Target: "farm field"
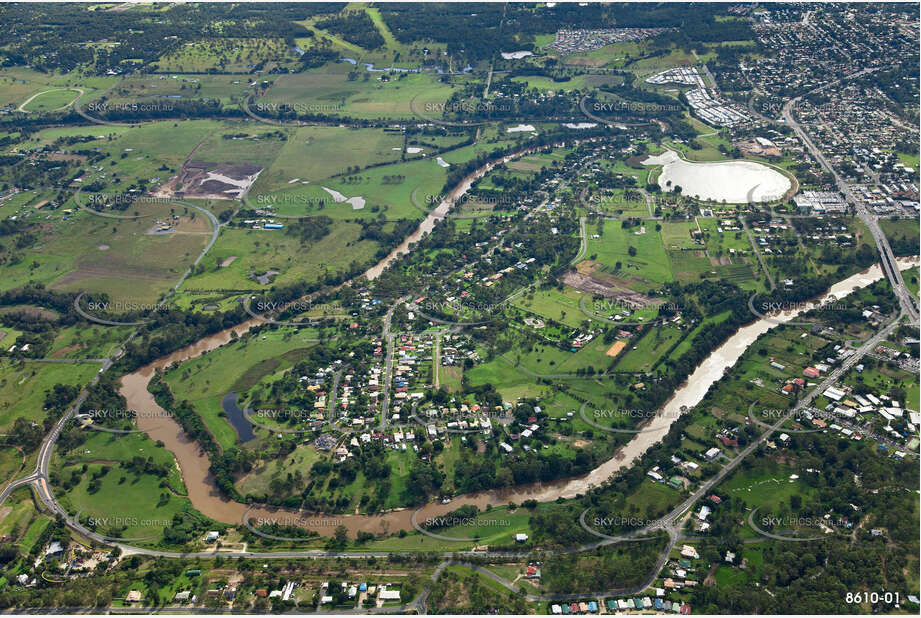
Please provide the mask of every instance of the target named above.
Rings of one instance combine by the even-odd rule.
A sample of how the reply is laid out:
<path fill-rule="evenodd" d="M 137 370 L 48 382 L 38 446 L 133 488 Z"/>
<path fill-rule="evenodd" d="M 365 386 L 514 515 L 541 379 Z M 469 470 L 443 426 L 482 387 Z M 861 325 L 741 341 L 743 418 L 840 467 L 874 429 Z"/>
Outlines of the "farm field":
<path fill-rule="evenodd" d="M 599 262 L 613 275 L 632 279 L 638 284 L 661 284 L 672 280 L 672 272 L 666 256 L 660 232 L 656 231 L 654 225 L 631 228 L 623 228 L 620 221 L 608 221 L 604 223 L 603 232 L 600 238 L 589 239 L 587 252 L 588 258 Z M 635 249 L 635 254 L 631 254 L 631 248 Z"/>
<path fill-rule="evenodd" d="M 104 292 L 115 298 L 151 304 L 176 282 L 205 246 L 209 234 L 205 230 L 183 233 L 150 235 L 156 217 L 168 214 L 171 207 L 159 204 L 144 204 L 147 213 L 143 218 L 112 220 L 85 212 L 63 217 L 50 226 L 42 243 L 25 251 L 26 260 L 15 266 L 6 268 L 2 289 L 9 289 L 30 280 L 43 282 L 53 289 Z M 182 207 L 174 208 L 178 212 L 187 212 L 190 219 L 197 213 Z M 111 255 L 118 255 L 118 261 L 113 261 Z"/>
<path fill-rule="evenodd" d="M 618 85 L 623 82 L 619 76 L 597 75 L 584 75 L 576 76 L 559 82 L 553 79 L 534 75 L 536 76 L 517 76 L 512 78 L 512 81 L 524 83 L 530 88 L 545 92 L 548 91 L 557 91 L 580 90 L 607 85 Z"/>
<path fill-rule="evenodd" d="M 288 216 L 326 215 L 334 219 L 363 219 L 378 218 L 382 212 L 388 220 L 421 218 L 429 203 L 428 196 L 442 196 L 447 170 L 433 158 L 424 157 L 410 161 L 381 165 L 307 184 L 300 180 L 296 183 L 289 182 L 300 175 L 292 168 L 278 173 L 279 182 L 288 183 L 286 188 L 269 193 L 256 195 L 248 200 L 253 207 L 259 207 L 259 203 L 275 205 L 277 214 Z M 475 146 L 468 146 L 445 152 L 441 156 L 448 165 L 464 164 L 482 152 L 488 152 L 507 145 L 501 142 Z M 348 198 L 361 197 L 366 201 L 360 209 L 346 202 L 336 202 L 323 187 L 331 189 Z M 311 156 L 317 156 L 323 150 L 311 150 Z M 325 167 L 324 173 L 338 168 Z M 283 152 L 278 160 L 287 161 Z"/>
<path fill-rule="evenodd" d="M 182 71 L 165 74 L 148 73 L 125 76 L 109 89 L 92 97 L 88 95 L 79 102 L 93 115 L 93 103 L 100 102 L 103 97 L 114 106 L 129 105 L 147 106 L 152 111 L 169 111 L 180 103 L 186 103 L 190 101 L 215 101 L 225 105 L 238 104 L 250 93 L 250 78 L 242 75 L 213 75 L 198 73 L 188 74 Z M 135 107 L 126 107 L 127 111 L 133 111 Z"/>
<path fill-rule="evenodd" d="M 918 7 L 908 4 L 746 3 L 142 3 L 0 4 L 0 439 L 0 608 L 25 613 L 581 615 L 646 614 L 758 616 L 919 613 L 918 329 L 899 283 L 880 268 L 897 255 L 909 295 L 919 295 L 917 193 Z M 831 285 L 838 297 L 813 310 L 804 307 Z"/>
<path fill-rule="evenodd" d="M 264 96 L 256 98 L 253 102 L 254 108 L 258 110 L 260 105 L 278 105 L 282 110 L 289 109 L 305 114 L 319 114 L 368 119 L 407 119 L 417 117 L 413 110 L 413 105 L 423 116 L 440 117 L 440 113 L 436 113 L 454 91 L 452 87 L 438 81 L 436 76 L 429 73 L 403 73 L 399 78 L 386 82 L 378 81 L 366 73 L 366 78 L 350 81 L 348 73 L 352 65 L 341 63 L 335 66 L 292 75 L 279 76 Z"/>
<path fill-rule="evenodd" d="M 22 417 L 29 421 L 40 423 L 44 420 L 46 414 L 43 410 L 46 394 L 56 384 L 66 384 L 82 387 L 97 373 L 99 367 L 97 363 L 64 364 L 16 363 L 8 359 L 2 359 L 0 363 L 0 383 L 4 384 L 0 392 L 0 428 L 9 429 L 16 418 Z"/>
<path fill-rule="evenodd" d="M 327 178 L 349 172 L 352 168 L 400 161 L 404 143 L 402 135 L 377 129 L 355 129 L 339 127 L 302 127 L 287 130 L 287 139 L 274 153 L 264 171 L 251 190 L 252 196 L 298 188 L 306 182 L 315 184 Z M 241 157 L 246 161 L 247 143 L 241 145 Z"/>
<path fill-rule="evenodd" d="M 318 241 L 302 244 L 298 238 L 280 230 L 227 229 L 223 230 L 209 257 L 183 285 L 183 289 L 256 289 L 265 288 L 253 277 L 271 272 L 278 273 L 270 276 L 272 282 L 279 285 L 296 281 L 313 281 L 338 272 L 345 272 L 353 263 L 362 264 L 373 258 L 378 248 L 378 243 L 371 240 L 361 240 L 361 225 L 353 222 L 341 222 L 332 227 L 329 234 Z M 230 258 L 234 258 L 227 266 L 223 266 Z"/>

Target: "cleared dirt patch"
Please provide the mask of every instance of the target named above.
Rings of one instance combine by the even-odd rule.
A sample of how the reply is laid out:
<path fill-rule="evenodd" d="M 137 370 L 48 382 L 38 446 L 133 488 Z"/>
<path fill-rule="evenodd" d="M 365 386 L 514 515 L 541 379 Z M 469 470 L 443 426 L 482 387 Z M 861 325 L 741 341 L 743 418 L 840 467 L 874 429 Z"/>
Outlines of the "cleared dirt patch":
<path fill-rule="evenodd" d="M 60 153 L 52 153 L 47 155 L 47 160 L 54 161 L 61 161 L 84 162 L 87 160 L 87 156 L 83 155 L 76 154 Z"/>
<path fill-rule="evenodd" d="M 58 350 L 51 355 L 51 358 L 61 358 L 68 354 L 71 352 L 81 349 L 79 345 L 73 344 L 75 345 L 66 346 Z"/>
<path fill-rule="evenodd" d="M 246 193 L 262 171 L 262 167 L 247 163 L 220 163 L 200 161 L 188 161 L 179 173 L 157 192 L 157 197 L 185 197 L 215 199 L 237 199 Z"/>
<path fill-rule="evenodd" d="M 574 271 L 570 271 L 562 275 L 561 279 L 563 283 L 584 292 L 608 298 L 613 297 L 616 291 L 614 288 L 594 279 L 586 274 Z"/>
<path fill-rule="evenodd" d="M 627 343 L 624 341 L 617 341 L 606 351 L 606 355 L 610 357 L 615 357 L 626 347 Z"/>
<path fill-rule="evenodd" d="M 32 305 L 21 305 L 19 306 L 5 307 L 0 310 L 0 314 L 20 314 L 35 318 L 38 318 L 46 320 L 56 320 L 59 318 L 59 314 L 53 311 Z"/>
<path fill-rule="evenodd" d="M 595 271 L 596 263 L 587 261 L 579 264 L 576 271 L 570 271 L 561 276 L 561 281 L 567 285 L 586 293 L 607 298 L 613 298 L 628 306 L 643 308 L 660 304 L 662 301 L 617 285 L 612 276 Z"/>

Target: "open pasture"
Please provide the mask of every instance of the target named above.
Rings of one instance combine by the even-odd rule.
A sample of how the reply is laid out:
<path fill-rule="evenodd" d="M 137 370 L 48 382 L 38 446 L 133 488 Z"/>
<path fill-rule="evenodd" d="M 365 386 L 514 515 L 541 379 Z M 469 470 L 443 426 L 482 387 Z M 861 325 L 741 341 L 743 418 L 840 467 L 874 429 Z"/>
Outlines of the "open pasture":
<path fill-rule="evenodd" d="M 190 289 L 257 289 L 264 288 L 250 274 L 262 275 L 271 270 L 279 273 L 271 278 L 274 284 L 283 285 L 305 280 L 310 281 L 325 277 L 326 273 L 334 274 L 349 267 L 353 261 L 361 263 L 374 257 L 378 244 L 370 240 L 360 240 L 362 226 L 352 222 L 340 221 L 333 225 L 327 237 L 304 247 L 297 238 L 279 230 L 223 229 L 218 240 L 202 263 L 203 267 L 186 281 L 183 288 Z M 231 257 L 236 258 L 227 265 L 222 267 Z"/>
<path fill-rule="evenodd" d="M 163 56 L 156 63 L 155 70 L 162 72 L 202 72 L 214 70 L 224 73 L 251 73 L 259 64 L 268 69 L 280 65 L 293 64 L 299 56 L 280 38 L 260 37 L 258 38 L 225 38 L 191 41 Z"/>
<path fill-rule="evenodd" d="M 590 259 L 600 262 L 612 275 L 625 277 L 652 284 L 668 282 L 672 280 L 671 268 L 667 259 L 661 236 L 653 224 L 628 228 L 623 228 L 620 221 L 606 220 L 600 238 L 589 238 L 587 253 Z"/>
<path fill-rule="evenodd" d="M 408 119 L 417 117 L 410 104 L 415 100 L 415 108 L 422 116 L 440 118 L 442 106 L 455 89 L 452 85 L 437 81 L 438 76 L 429 72 L 417 73 L 401 73 L 385 81 L 380 81 L 377 73 L 366 72 L 362 66 L 356 69 L 347 62 L 337 66 L 300 73 L 278 76 L 265 95 L 255 100 L 253 104 L 257 110 L 259 105 L 279 105 L 281 110 L 290 109 L 305 114 L 339 115 L 363 119 Z M 348 69 L 364 74 L 356 79 L 350 79 Z"/>
<path fill-rule="evenodd" d="M 311 126 L 287 130 L 288 138 L 280 147 L 271 165 L 262 173 L 250 193 L 257 194 L 301 189 L 305 182 L 315 184 L 329 177 L 346 173 L 354 167 L 358 168 L 376 164 L 400 161 L 404 142 L 402 134 L 378 129 L 356 129 L 343 127 Z M 245 143 L 241 152 L 245 155 Z"/>
<path fill-rule="evenodd" d="M 16 364 L 4 358 L 0 363 L 0 430 L 8 430 L 19 416 L 40 424 L 44 419 L 46 414 L 43 410 L 46 393 L 56 384 L 65 384 L 83 387 L 98 371 L 99 365 L 94 363 L 67 364 L 39 363 Z"/>
<path fill-rule="evenodd" d="M 42 241 L 22 251 L 23 261 L 6 267 L 0 289 L 10 289 L 31 280 L 38 281 L 58 290 L 105 292 L 112 298 L 144 303 L 154 302 L 174 284 L 204 248 L 210 233 L 209 227 L 201 214 L 181 206 L 149 202 L 129 209 L 124 214 L 150 215 L 136 219 L 111 219 L 85 212 L 54 219 L 44 224 Z M 181 217 L 176 232 L 153 234 L 157 219 L 165 219 L 172 211 Z"/>
<path fill-rule="evenodd" d="M 250 77 L 228 74 L 212 75 L 172 73 L 168 74 L 138 74 L 125 77 L 106 93 L 107 102 L 114 104 L 144 104 L 161 103 L 168 112 L 171 103 L 187 100 L 216 100 L 226 105 L 243 99 L 250 91 Z M 91 103 L 87 97 L 80 102 L 85 105 Z"/>

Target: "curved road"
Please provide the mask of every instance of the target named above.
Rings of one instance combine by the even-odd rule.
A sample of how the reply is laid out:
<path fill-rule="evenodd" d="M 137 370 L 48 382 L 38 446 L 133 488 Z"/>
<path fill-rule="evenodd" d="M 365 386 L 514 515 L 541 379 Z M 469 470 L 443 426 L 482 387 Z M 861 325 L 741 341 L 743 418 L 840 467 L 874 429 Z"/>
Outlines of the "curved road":
<path fill-rule="evenodd" d="M 834 177 L 836 185 L 847 201 L 855 210 L 858 216 L 869 229 L 876 243 L 883 269 L 893 288 L 903 311 L 916 326 L 919 322 L 919 315 L 914 297 L 905 284 L 900 271 L 895 264 L 895 258 L 888 240 L 879 225 L 877 215 L 869 210 L 855 195 L 852 188 L 831 164 L 798 122 L 794 119 L 793 110 L 804 94 L 789 101 L 783 106 L 782 115 L 785 124 L 791 127 L 810 152 L 824 169 Z M 874 72 L 885 67 L 876 67 L 862 70 L 812 90 L 808 94 L 820 92 L 841 82 Z"/>
<path fill-rule="evenodd" d="M 914 322 L 918 321 L 917 310 L 894 262 L 891 250 L 874 216 L 861 208 L 846 184 L 831 167 L 799 125 L 792 118 L 792 110 L 799 98 L 790 101 L 784 107 L 784 117 L 824 167 L 834 175 L 843 193 L 855 206 L 877 241 L 885 271 L 896 289 L 902 309 L 897 318 L 869 339 L 808 394 L 798 401 L 796 406 L 741 451 L 713 477 L 699 487 L 696 491 L 661 520 L 637 532 L 647 534 L 665 531 L 670 541 L 645 585 L 635 590 L 644 590 L 657 576 L 679 536 L 682 518 L 686 512 L 801 409 L 811 404 L 816 397 L 882 341 L 901 323 L 903 317 L 907 316 Z M 48 510 L 65 518 L 67 525 L 81 534 L 101 544 L 118 546 L 126 555 L 135 554 L 171 558 L 212 557 L 217 555 L 234 558 L 277 559 L 282 558 L 386 557 L 401 552 L 331 552 L 312 550 L 269 552 L 234 551 L 228 552 L 170 552 L 137 547 L 113 541 L 87 529 L 78 522 L 72 520 L 56 500 L 49 485 L 48 473 L 54 446 L 64 427 L 88 396 L 88 390 L 84 389 L 74 403 L 54 426 L 40 447 L 38 461 L 32 474 L 12 482 L 0 492 L 0 505 L 16 488 L 29 485 Z M 467 564 L 453 560 L 467 556 L 483 556 L 519 559 L 528 556 L 528 552 L 443 552 L 448 560 L 440 564 L 433 575 L 434 580 L 449 564 Z M 193 204 L 176 200 L 181 204 L 201 210 L 209 217 L 213 226 L 211 239 L 198 257 L 166 296 L 171 297 L 216 242 L 220 225 L 212 213 Z M 529 601 L 561 600 L 633 593 L 619 589 L 612 591 L 566 595 L 526 595 Z M 608 538 L 589 544 L 563 550 L 567 553 L 596 549 L 623 540 Z M 519 590 L 512 583 L 475 565 L 467 565 L 513 591 Z M 99 375 L 107 371 L 123 352 L 123 346 L 103 362 Z M 425 590 L 415 601 L 399 609 L 424 610 Z M 130 342 L 139 332 L 135 328 L 124 344 Z M 875 70 L 867 69 L 844 79 Z M 98 382 L 98 374 L 89 384 Z M 584 243 L 585 235 L 583 222 L 582 233 Z M 830 87 L 834 82 L 816 90 Z"/>

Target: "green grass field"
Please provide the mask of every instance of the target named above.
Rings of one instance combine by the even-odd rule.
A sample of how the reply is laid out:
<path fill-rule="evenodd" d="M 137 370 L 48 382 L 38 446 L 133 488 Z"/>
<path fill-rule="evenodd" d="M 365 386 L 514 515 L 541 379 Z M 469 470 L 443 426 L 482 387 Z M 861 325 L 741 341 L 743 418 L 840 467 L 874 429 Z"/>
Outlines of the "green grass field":
<path fill-rule="evenodd" d="M 374 164 L 400 161 L 403 144 L 402 135 L 377 129 L 356 129 L 341 127 L 302 127 L 289 130 L 288 139 L 273 158 L 271 164 L 260 176 L 251 191 L 252 195 L 275 192 L 283 193 L 290 189 L 300 189 L 303 182 L 318 183 L 332 176 L 345 173 L 354 166 L 363 167 Z M 243 158 L 246 157 L 244 144 Z"/>
<path fill-rule="evenodd" d="M 19 476 L 22 471 L 25 467 L 27 460 L 19 449 L 11 447 L 10 445 L 0 442 L 0 485 L 4 486 L 10 481 Z"/>
<path fill-rule="evenodd" d="M 704 329 L 714 324 L 720 323 L 729 317 L 731 312 L 727 311 L 717 315 L 709 316 L 700 322 L 675 348 L 670 354 L 670 358 L 674 359 L 678 358 L 689 350 L 696 335 Z"/>
<path fill-rule="evenodd" d="M 693 221 L 675 222 L 663 222 L 661 232 L 664 245 L 668 250 L 683 249 L 691 249 L 700 247 L 691 238 L 690 232 L 697 229 L 695 222 Z"/>
<path fill-rule="evenodd" d="M 87 439 L 78 447 L 61 456 L 63 465 L 71 465 L 96 462 L 103 460 L 121 462 L 129 461 L 134 457 L 152 458 L 155 463 L 166 466 L 171 470 L 168 479 L 171 490 L 178 494 L 185 494 L 186 490 L 178 467 L 175 463 L 173 456 L 166 448 L 158 446 L 145 434 L 140 432 L 120 434 L 86 429 Z"/>
<path fill-rule="evenodd" d="M 677 342 L 683 335 L 682 331 L 669 326 L 654 328 L 637 342 L 631 341 L 627 348 L 621 352 L 622 358 L 617 366 L 617 371 L 638 372 L 649 371 L 655 364 L 657 360 Z"/>
<path fill-rule="evenodd" d="M 653 284 L 669 282 L 673 279 L 670 264 L 667 258 L 660 233 L 654 229 L 654 225 L 645 226 L 645 233 L 638 234 L 640 227 L 623 229 L 620 221 L 605 220 L 602 236 L 597 239 L 589 238 L 587 253 L 588 258 L 601 263 L 611 274 Z M 630 247 L 635 247 L 636 256 L 630 256 Z M 615 267 L 618 262 L 622 265 L 619 270 Z"/>
<path fill-rule="evenodd" d="M 520 397 L 540 397 L 545 393 L 549 394 L 550 388 L 536 383 L 533 377 L 523 372 L 504 359 L 498 357 L 493 360 L 479 365 L 465 372 L 473 386 L 484 384 L 490 384 L 495 386 L 505 400 L 513 401 Z"/>
<path fill-rule="evenodd" d="M 46 391 L 50 390 L 56 384 L 65 384 L 83 387 L 96 373 L 101 365 L 94 363 L 66 364 L 42 363 L 26 363 L 20 366 L 6 359 L 0 359 L 0 429 L 8 429 L 16 418 L 21 417 L 41 424 L 46 414 L 43 410 Z"/>
<path fill-rule="evenodd" d="M 335 219 L 376 218 L 381 212 L 389 219 L 407 218 L 414 219 L 421 218 L 430 202 L 428 198 L 441 195 L 447 175 L 445 170 L 433 157 L 414 160 L 376 167 L 306 185 L 301 182 L 286 184 L 286 188 L 261 197 L 254 195 L 250 200 L 255 208 L 261 203 L 276 203 L 279 215 L 300 216 L 322 214 Z M 487 153 L 507 145 L 502 142 L 493 142 L 481 145 L 463 147 L 440 155 L 450 165 L 465 163 L 483 152 Z M 324 187 L 337 191 L 347 197 L 363 197 L 366 201 L 364 207 L 357 210 L 345 202 L 335 203 Z M 277 176 L 286 183 L 301 175 L 292 168 Z M 318 157 L 323 151 L 311 151 Z M 278 161 L 286 160 L 283 152 Z M 418 205 L 414 205 L 413 195 Z"/>
<path fill-rule="evenodd" d="M 56 89 L 46 91 L 37 95 L 30 99 L 28 103 L 22 106 L 23 109 L 31 113 L 38 113 L 50 111 L 56 111 L 65 108 L 73 102 L 80 93 L 76 90 L 72 89 Z"/>
<path fill-rule="evenodd" d="M 132 327 L 128 326 L 93 325 L 88 326 L 82 325 L 62 328 L 56 337 L 48 355 L 53 358 L 70 358 L 75 359 L 106 358 L 115 353 L 118 346 L 122 344 L 131 332 Z M 0 339 L 0 344 L 4 343 Z"/>
<path fill-rule="evenodd" d="M 528 84 L 528 88 L 536 89 L 543 92 L 552 91 L 585 90 L 605 85 L 620 85 L 623 79 L 618 76 L 604 75 L 577 75 L 563 81 L 558 81 L 541 75 L 529 75 L 512 77 L 512 81 Z"/>
<path fill-rule="evenodd" d="M 38 541 L 45 530 L 52 521 L 50 517 L 39 514 L 32 519 L 19 542 L 19 547 L 21 552 L 26 553 L 30 552 Z"/>
<path fill-rule="evenodd" d="M 115 104 L 159 104 L 165 107 L 176 101 L 185 100 L 215 100 L 227 105 L 240 104 L 249 93 L 249 78 L 241 75 L 226 74 L 212 75 L 202 74 L 184 75 L 180 72 L 166 75 L 150 74 L 133 74 L 124 77 L 105 94 L 108 102 Z M 88 105 L 93 102 L 94 97 L 88 95 L 81 100 L 81 104 Z"/>
<path fill-rule="evenodd" d="M 266 289 L 250 277 L 250 273 L 262 274 L 271 270 L 278 271 L 273 283 L 280 285 L 305 280 L 315 280 L 328 273 L 336 273 L 347 268 L 354 260 L 360 264 L 372 258 L 379 244 L 371 240 L 360 240 L 361 225 L 350 222 L 337 222 L 326 237 L 303 247 L 298 239 L 279 230 L 224 229 L 199 270 L 183 284 L 184 290 L 209 289 Z M 226 267 L 219 266 L 231 257 L 237 258 Z"/>
<path fill-rule="evenodd" d="M 242 380 L 254 367 L 267 367 L 272 374 L 287 370 L 293 363 L 285 357 L 285 353 L 295 350 L 310 348 L 314 343 L 306 340 L 304 332 L 289 328 L 280 328 L 221 348 L 201 357 L 191 359 L 166 374 L 166 380 L 177 399 L 190 401 L 218 442 L 226 449 L 238 442 L 236 432 L 224 415 L 220 403 L 222 397 L 235 389 L 247 390 L 254 380 Z M 272 361 L 271 365 L 261 365 L 267 361 Z M 257 380 L 262 376 L 254 376 Z"/>
<path fill-rule="evenodd" d="M 149 543 L 156 542 L 162 534 L 163 529 L 171 525 L 173 514 L 191 509 L 188 499 L 173 495 L 168 489 L 161 486 L 161 477 L 151 474 L 135 474 L 111 464 L 109 472 L 101 478 L 99 490 L 91 493 L 89 487 L 91 476 L 104 466 L 97 464 L 91 464 L 79 483 L 66 492 L 58 490 L 62 506 L 73 514 L 80 513 L 80 521 L 86 523 L 90 518 L 109 519 L 116 518 L 125 525 L 103 525 L 98 528 L 102 533 Z M 67 475 L 80 468 L 76 466 L 63 466 L 58 469 L 60 475 Z"/>
<path fill-rule="evenodd" d="M 362 76 L 354 80 L 349 79 L 348 72 L 354 66 L 342 62 L 339 66 L 277 77 L 274 84 L 264 96 L 255 100 L 253 104 L 276 104 L 305 113 L 319 113 L 329 115 L 341 115 L 365 119 L 408 119 L 417 117 L 411 107 L 411 101 L 416 100 L 416 108 L 423 116 L 440 117 L 436 106 L 444 103 L 452 94 L 453 86 L 438 82 L 437 76 L 430 73 L 403 74 L 398 78 L 385 82 L 378 81 L 374 74 L 365 72 L 360 68 Z"/>
<path fill-rule="evenodd" d="M 520 296 L 513 301 L 513 305 L 519 307 L 546 319 L 551 319 L 574 328 L 579 327 L 586 317 L 580 309 L 579 302 L 584 293 L 571 287 L 565 286 L 562 292 L 554 288 L 534 291 Z"/>
<path fill-rule="evenodd" d="M 112 220 L 81 211 L 71 216 L 55 214 L 46 225 L 42 241 L 21 252 L 23 259 L 20 263 L 6 266 L 0 289 L 5 290 L 22 285 L 30 280 L 43 283 L 54 289 L 66 290 L 83 290 L 108 293 L 112 299 L 131 300 L 140 303 L 152 303 L 172 286 L 200 253 L 207 241 L 207 224 L 198 212 L 188 211 L 189 218 L 198 215 L 198 222 L 189 221 L 188 228 L 192 233 L 149 235 L 156 218 L 168 214 L 173 207 L 178 215 L 188 210 L 182 207 L 148 203 L 134 210 L 129 209 L 126 214 L 149 213 L 150 218 Z"/>
<path fill-rule="evenodd" d="M 902 272 L 903 279 L 910 292 L 917 298 L 919 295 L 919 281 L 921 281 L 921 275 L 918 268 L 913 268 Z"/>

